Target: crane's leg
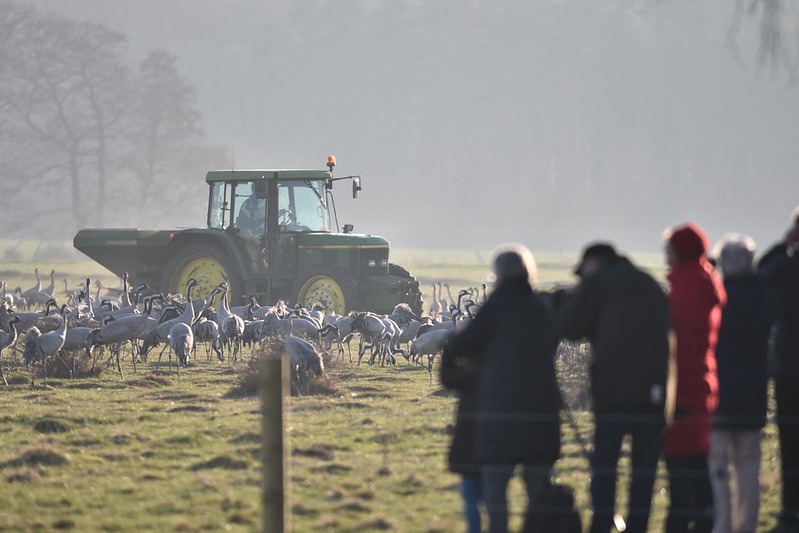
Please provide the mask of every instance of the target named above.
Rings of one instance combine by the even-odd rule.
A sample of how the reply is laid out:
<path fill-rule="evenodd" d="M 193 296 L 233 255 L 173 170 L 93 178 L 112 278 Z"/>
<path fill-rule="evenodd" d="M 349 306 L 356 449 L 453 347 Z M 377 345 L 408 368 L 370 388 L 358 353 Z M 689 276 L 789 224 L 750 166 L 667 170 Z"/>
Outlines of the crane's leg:
<path fill-rule="evenodd" d="M 113 349 L 117 367 L 120 377 L 120 379 L 124 381 L 124 377 L 121 365 L 120 355 L 121 343 L 117 343 Z"/>
<path fill-rule="evenodd" d="M 135 352 L 135 348 L 134 341 L 130 341 L 131 343 L 131 347 L 130 351 L 132 360 L 133 372 L 135 374 L 137 370 L 137 356 Z"/>

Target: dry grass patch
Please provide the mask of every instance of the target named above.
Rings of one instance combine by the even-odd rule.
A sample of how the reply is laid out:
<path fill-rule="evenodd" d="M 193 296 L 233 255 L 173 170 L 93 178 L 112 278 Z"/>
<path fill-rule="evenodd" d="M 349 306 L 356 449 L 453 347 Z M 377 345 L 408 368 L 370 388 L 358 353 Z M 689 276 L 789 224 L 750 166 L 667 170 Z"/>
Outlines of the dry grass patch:
<path fill-rule="evenodd" d="M 36 432 L 49 434 L 50 433 L 64 433 L 69 431 L 73 428 L 63 422 L 55 419 L 41 419 L 34 424 L 33 428 Z"/>
<path fill-rule="evenodd" d="M 70 463 L 72 459 L 70 454 L 63 452 L 48 444 L 41 445 L 24 451 L 12 464 L 19 466 L 23 465 L 36 466 L 60 466 Z"/>
<path fill-rule="evenodd" d="M 5 478 L 6 482 L 11 483 L 33 483 L 38 481 L 42 478 L 38 471 L 30 468 L 23 468 L 15 472 L 8 474 Z"/>
<path fill-rule="evenodd" d="M 208 461 L 194 465 L 189 470 L 195 471 L 209 469 L 214 469 L 241 470 L 250 468 L 252 466 L 250 462 L 222 455 L 224 456 L 218 456 Z"/>
<path fill-rule="evenodd" d="M 326 461 L 332 461 L 334 457 L 333 451 L 328 446 L 312 446 L 311 448 L 303 449 L 295 449 L 291 451 L 292 455 L 314 458 Z"/>

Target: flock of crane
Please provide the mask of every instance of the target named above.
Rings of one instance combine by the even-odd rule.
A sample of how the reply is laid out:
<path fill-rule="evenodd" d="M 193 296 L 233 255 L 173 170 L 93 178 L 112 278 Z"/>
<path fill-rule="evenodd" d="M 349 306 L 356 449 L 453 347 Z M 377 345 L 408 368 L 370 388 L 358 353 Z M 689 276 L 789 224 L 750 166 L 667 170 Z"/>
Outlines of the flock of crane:
<path fill-rule="evenodd" d="M 159 362 L 166 350 L 170 368 L 175 354 L 177 373 L 195 357 L 199 345 L 204 345 L 206 358 L 210 360 L 212 351 L 220 361 L 238 361 L 245 347 L 251 348 L 274 338 L 283 338 L 285 355 L 290 363 L 293 382 L 301 382 L 325 373 L 323 354 L 338 350 L 338 359 L 343 360 L 346 344 L 349 360 L 353 362 L 351 341 L 358 337 L 357 360 L 359 366 L 368 350 L 368 365 L 396 365 L 399 354 L 408 362 L 425 366 L 432 377 L 433 362 L 453 329 L 473 318 L 486 296 L 486 287 L 460 290 L 455 299 L 445 283 L 433 284 L 433 302 L 425 316 L 416 315 L 407 304 L 398 304 L 389 315 L 353 311 L 345 316 L 329 313 L 317 305 L 308 310 L 300 306 L 289 307 L 283 300 L 271 305 L 259 305 L 253 296 L 247 305 L 228 307 L 228 286 L 223 283 L 215 288 L 207 301 L 193 298 L 194 279 L 188 280 L 184 296 L 179 293 L 166 295 L 152 291 L 145 283 L 130 289 L 127 273 L 122 279 L 122 287 L 101 294 L 102 285 L 97 281 L 95 297 L 91 296 L 91 279 L 86 279 L 79 289 L 69 290 L 66 280 L 63 295 L 68 302 L 58 306 L 55 294 L 55 272 L 51 270 L 49 286 L 43 287 L 36 268 L 37 284 L 24 292 L 19 288 L 9 294 L 3 282 L 0 298 L 0 378 L 8 385 L 3 369 L 3 355 L 13 351 L 31 370 L 33 387 L 36 364 L 41 365 L 46 380 L 46 364 L 68 354 L 87 357 L 93 368 L 99 357 L 105 354 L 123 378 L 121 359 L 129 352 L 133 364 L 146 363 L 149 351 L 162 345 Z"/>

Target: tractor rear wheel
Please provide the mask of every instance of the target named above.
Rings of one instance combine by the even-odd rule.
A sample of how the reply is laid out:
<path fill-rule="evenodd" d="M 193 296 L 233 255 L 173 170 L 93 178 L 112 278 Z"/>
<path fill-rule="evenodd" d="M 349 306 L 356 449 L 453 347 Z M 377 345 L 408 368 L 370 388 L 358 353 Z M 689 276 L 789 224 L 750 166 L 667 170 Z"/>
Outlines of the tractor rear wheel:
<path fill-rule="evenodd" d="M 412 282 L 406 293 L 406 302 L 417 316 L 421 316 L 423 311 L 423 303 L 421 291 L 417 281 L 406 268 L 396 264 L 389 263 L 388 274 L 394 276 L 405 278 Z"/>
<path fill-rule="evenodd" d="M 348 273 L 336 268 L 319 266 L 309 269 L 297 277 L 292 294 L 296 297 L 295 301 L 307 309 L 311 309 L 314 304 L 322 305 L 328 313 L 334 312 L 343 315 L 348 312 L 359 309 L 360 301 L 356 282 Z"/>
<path fill-rule="evenodd" d="M 212 291 L 221 283 L 228 283 L 229 305 L 238 305 L 242 300 L 243 284 L 232 261 L 217 246 L 201 243 L 183 245 L 174 251 L 164 267 L 160 286 L 163 291 L 184 293 L 188 279 L 195 279 L 198 283 L 193 290 L 194 297 L 208 300 Z"/>

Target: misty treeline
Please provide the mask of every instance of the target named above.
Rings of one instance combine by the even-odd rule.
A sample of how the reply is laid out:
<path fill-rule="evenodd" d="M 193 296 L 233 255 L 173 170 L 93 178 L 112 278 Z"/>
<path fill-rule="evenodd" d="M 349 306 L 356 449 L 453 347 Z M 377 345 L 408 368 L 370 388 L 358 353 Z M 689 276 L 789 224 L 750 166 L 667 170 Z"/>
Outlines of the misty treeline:
<path fill-rule="evenodd" d="M 285 127 L 267 134 L 268 147 L 282 147 L 297 158 L 306 146 L 289 140 L 299 139 L 318 146 L 346 131 L 349 152 L 338 159 L 366 176 L 365 191 L 353 221 L 357 229 L 427 246 L 490 247 L 504 240 L 518 240 L 538 249 L 574 249 L 594 238 L 613 239 L 630 249 L 658 249 L 662 232 L 667 226 L 694 219 L 707 228 L 715 240 L 728 231 L 753 233 L 763 245 L 782 227 L 797 199 L 798 94 L 791 84 L 796 65 L 796 1 L 662 0 L 537 1 L 441 0 L 286 2 L 270 4 L 273 12 L 250 23 L 230 12 L 229 27 L 252 36 L 239 49 L 242 59 L 259 58 L 249 83 L 263 89 L 256 94 L 234 87 L 248 108 L 268 109 L 268 117 Z"/>
<path fill-rule="evenodd" d="M 283 0 L 276 2 L 197 0 L 186 2 L 155 0 L 28 0 L 43 9 L 37 13 L 0 0 L 0 167 L 4 201 L 32 236 L 79 225 L 169 226 L 202 225 L 207 191 L 201 180 L 207 168 L 320 167 L 328 152 L 338 156 L 337 172 L 364 175 L 364 192 L 355 204 L 340 201 L 342 222 L 354 223 L 357 231 L 386 235 L 394 245 L 483 249 L 511 239 L 538 249 L 575 250 L 592 238 L 613 238 L 624 250 L 657 250 L 663 228 L 687 220 L 697 220 L 715 239 L 728 230 L 751 233 L 762 246 L 779 231 L 798 198 L 799 97 L 796 89 L 799 0 Z M 146 108 L 170 100 L 171 134 L 152 128 Z M 78 72 L 79 57 L 116 64 L 91 71 L 94 93 Z M 204 147 L 196 111 L 201 110 L 209 141 L 230 147 L 229 153 Z M 33 125 L 4 98 L 10 87 L 23 111 L 37 104 Z M 147 54 L 153 45 L 178 54 L 180 71 L 170 53 Z M 69 106 L 71 121 L 65 124 L 55 104 Z M 78 170 L 77 195 L 72 190 L 71 170 Z M 45 83 L 69 73 L 52 91 Z M 67 54 L 76 45 L 92 52 Z M 94 107 L 92 98 L 103 94 L 102 106 Z M 43 15 L 44 9 L 73 20 Z M 73 21 L 88 19 L 107 27 Z"/>
<path fill-rule="evenodd" d="M 111 224 L 150 227 L 193 220 L 200 225 L 208 190 L 203 185 L 203 175 L 213 160 L 220 160 L 221 152 L 202 143 L 202 131 L 194 91 L 177 69 L 177 57 L 165 50 L 154 50 L 136 64 L 128 54 L 126 36 L 102 25 L 50 15 L 8 0 L 0 0 L 0 167 L 4 238 L 23 236 L 51 239 L 71 236 L 76 228 Z"/>

